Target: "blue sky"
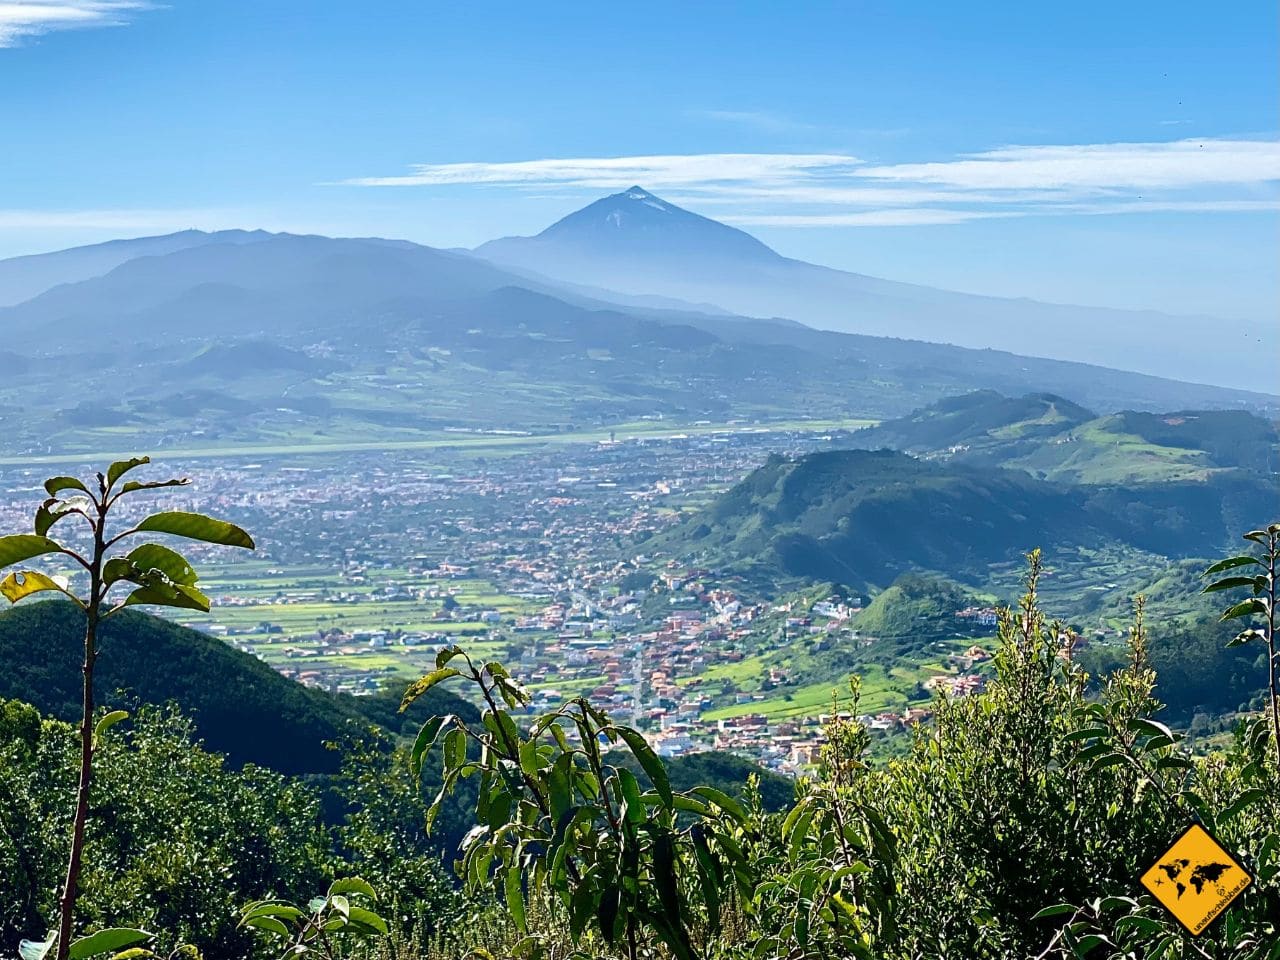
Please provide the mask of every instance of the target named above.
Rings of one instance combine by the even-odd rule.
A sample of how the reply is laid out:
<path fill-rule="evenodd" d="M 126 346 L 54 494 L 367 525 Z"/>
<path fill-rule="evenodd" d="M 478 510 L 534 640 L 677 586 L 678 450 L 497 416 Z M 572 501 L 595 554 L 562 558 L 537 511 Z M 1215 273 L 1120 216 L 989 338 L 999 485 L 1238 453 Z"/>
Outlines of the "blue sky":
<path fill-rule="evenodd" d="M 261 227 L 336 234 L 399 236 L 439 246 L 471 246 L 497 235 L 532 232 L 599 195 L 639 182 L 669 200 L 748 229 L 785 254 L 875 275 L 974 291 L 1061 301 L 1251 317 L 1274 324 L 1280 302 L 1280 182 L 1275 3 L 859 3 L 443 4 L 418 2 L 45 0 L 0 2 L 0 257 L 186 227 Z"/>

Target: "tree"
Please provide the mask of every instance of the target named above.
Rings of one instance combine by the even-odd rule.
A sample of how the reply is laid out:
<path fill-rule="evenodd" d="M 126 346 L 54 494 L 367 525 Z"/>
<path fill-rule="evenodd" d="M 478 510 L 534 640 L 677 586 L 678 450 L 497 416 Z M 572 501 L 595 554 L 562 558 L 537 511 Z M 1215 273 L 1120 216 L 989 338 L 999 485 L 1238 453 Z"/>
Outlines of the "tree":
<path fill-rule="evenodd" d="M 1222 621 L 1261 618 L 1261 625 L 1248 627 L 1236 636 L 1227 646 L 1238 646 L 1252 642 L 1261 642 L 1266 649 L 1272 734 L 1277 762 L 1280 766 L 1280 651 L 1277 647 L 1276 626 L 1277 568 L 1280 563 L 1280 523 L 1272 523 L 1265 529 L 1251 531 L 1243 535 L 1244 539 L 1261 547 L 1261 556 L 1249 553 L 1231 557 L 1215 563 L 1206 570 L 1204 576 L 1209 577 L 1232 571 L 1232 575 L 1218 578 L 1203 589 L 1205 593 L 1248 587 L 1252 596 L 1229 607 L 1222 615 Z"/>
<path fill-rule="evenodd" d="M 63 555 L 82 568 L 89 581 L 82 597 L 68 579 L 25 569 L 12 572 L 0 584 L 0 591 L 12 604 L 39 592 L 54 591 L 66 595 L 85 612 L 85 622 L 79 779 L 65 882 L 60 900 L 58 931 L 40 943 L 27 944 L 23 956 L 43 958 L 56 943 L 56 960 L 67 960 L 73 945 L 71 939 L 82 861 L 96 736 L 126 716 L 122 710 L 109 713 L 94 725 L 94 668 L 97 655 L 97 632 L 101 622 L 129 606 L 145 604 L 209 611 L 209 600 L 195 585 L 199 577 L 184 556 L 158 543 L 142 543 L 123 555 L 111 555 L 118 544 L 139 534 L 160 533 L 227 546 L 255 549 L 253 539 L 240 527 L 196 513 L 173 511 L 157 512 L 113 535 L 108 528 L 109 513 L 129 494 L 189 484 L 188 478 L 153 481 L 120 481 L 132 469 L 151 462 L 148 456 L 111 463 L 105 474 L 100 472 L 88 484 L 73 476 L 54 476 L 44 483 L 48 497 L 36 510 L 33 533 L 0 537 L 0 569 L 48 555 Z M 67 517 L 77 517 L 87 525 L 92 541 L 90 549 L 79 551 L 47 536 L 53 527 Z M 148 938 L 139 930 L 131 940 L 123 930 L 110 939 L 112 950 L 127 947 Z M 108 605 L 109 594 L 123 583 L 133 588 L 125 596 Z"/>
<path fill-rule="evenodd" d="M 462 649 L 453 645 L 437 653 L 436 669 L 408 687 L 402 710 L 437 684 L 458 677 L 473 684 L 485 706 L 480 724 L 468 723 L 456 715 L 433 716 L 420 730 L 410 754 L 410 766 L 419 777 L 436 741 L 443 739 L 442 786 L 426 817 L 429 830 L 442 804 L 461 779 L 479 775 L 475 826 L 462 841 L 456 870 L 472 892 L 492 888 L 525 938 L 521 950 L 536 945 L 527 923 L 529 908 L 560 908 L 575 944 L 592 925 L 609 946 L 619 945 L 629 960 L 641 957 L 640 938 L 649 933 L 677 960 L 695 960 L 704 955 L 691 935 L 697 918 L 710 936 L 720 931 L 722 898 L 733 886 L 749 882 L 732 871 L 734 843 L 722 827 L 726 822 L 738 827 L 747 815 L 738 801 L 711 787 L 696 787 L 684 795 L 673 792 L 665 766 L 638 731 L 617 724 L 582 697 L 533 719 L 528 731 L 520 730 L 511 712 L 531 702 L 525 688 L 496 661 L 477 666 Z M 634 773 L 606 757 L 604 746 L 625 746 L 653 786 L 644 791 Z"/>

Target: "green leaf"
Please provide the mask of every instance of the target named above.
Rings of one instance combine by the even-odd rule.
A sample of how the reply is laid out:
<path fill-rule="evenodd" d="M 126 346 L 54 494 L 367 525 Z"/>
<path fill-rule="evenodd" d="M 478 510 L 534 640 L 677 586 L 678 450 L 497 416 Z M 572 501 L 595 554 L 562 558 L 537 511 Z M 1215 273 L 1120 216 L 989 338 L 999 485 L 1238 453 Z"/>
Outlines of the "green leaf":
<path fill-rule="evenodd" d="M 121 489 L 121 493 L 129 493 L 141 490 L 146 490 L 180 486 L 184 486 L 191 483 L 190 478 L 176 478 L 163 481 L 142 482 L 134 481 L 126 482 Z"/>
<path fill-rule="evenodd" d="M 151 463 L 150 457 L 144 456 L 112 463 L 109 467 L 106 476 L 108 488 L 112 487 L 121 476 L 138 466 Z"/>
<path fill-rule="evenodd" d="M 383 935 L 389 935 L 389 927 L 385 920 L 375 912 L 352 904 L 349 908 L 349 919 L 354 928 L 368 928 Z"/>
<path fill-rule="evenodd" d="M 143 571 L 139 570 L 131 561 L 122 557 L 109 559 L 104 565 L 102 574 L 104 586 L 110 586 L 122 580 L 135 580 L 142 576 Z"/>
<path fill-rule="evenodd" d="M 460 768 L 466 761 L 466 735 L 462 729 L 455 727 L 446 733 L 444 742 L 445 764 L 451 768 Z"/>
<path fill-rule="evenodd" d="M 64 517 L 77 513 L 91 519 L 96 506 L 87 497 L 75 497 L 64 501 L 52 498 L 43 502 L 37 510 L 33 525 L 36 535 L 45 536 L 52 527 Z"/>
<path fill-rule="evenodd" d="M 1162 932 L 1165 928 L 1159 921 L 1140 915 L 1131 914 L 1118 919 L 1115 924 L 1115 933 L 1127 933 L 1131 931 L 1146 935 Z"/>
<path fill-rule="evenodd" d="M 60 551 L 61 547 L 58 543 L 44 536 L 30 535 L 13 535 L 0 538 L 0 569 L 39 556 Z"/>
<path fill-rule="evenodd" d="M 463 654 L 462 648 L 456 645 L 452 645 L 443 648 L 437 652 L 435 660 L 435 667 L 438 669 L 447 666 L 448 662 L 454 658 Z"/>
<path fill-rule="evenodd" d="M 676 870 L 676 853 L 674 839 L 669 831 L 664 830 L 654 838 L 652 850 L 654 880 L 660 904 L 667 921 L 675 931 L 682 931 L 683 924 L 679 886 Z"/>
<path fill-rule="evenodd" d="M 72 942 L 69 947 L 68 954 L 70 960 L 80 960 L 119 950 L 139 944 L 151 939 L 152 935 L 145 931 L 132 928 L 108 928 Z"/>
<path fill-rule="evenodd" d="M 133 564 L 139 571 L 159 570 L 174 584 L 192 586 L 197 582 L 198 576 L 192 566 L 182 555 L 171 549 L 158 544 L 149 543 L 138 546 L 124 558 Z"/>
<path fill-rule="evenodd" d="M 129 714 L 126 710 L 115 710 L 103 716 L 97 723 L 94 730 L 94 738 L 95 742 L 108 730 L 113 726 L 122 721 L 128 718 Z"/>
<path fill-rule="evenodd" d="M 89 490 L 82 481 L 75 477 L 69 476 L 56 476 L 46 480 L 43 486 L 50 497 L 56 497 L 61 490 L 71 489 L 78 490 L 86 494 L 91 495 Z"/>
<path fill-rule="evenodd" d="M 515 922 L 520 933 L 526 933 L 526 920 L 524 900 L 521 885 L 520 872 L 514 863 L 506 868 L 504 879 L 504 888 L 506 904 L 509 912 Z"/>
<path fill-rule="evenodd" d="M 1074 905 L 1066 903 L 1060 903 L 1042 909 L 1032 916 L 1032 920 L 1043 919 L 1075 912 L 1077 908 Z"/>
<path fill-rule="evenodd" d="M 327 896 L 344 895 L 354 893 L 359 893 L 371 900 L 377 900 L 377 895 L 371 884 L 359 877 L 339 878 L 330 885 Z"/>
<path fill-rule="evenodd" d="M 720 790 L 706 786 L 699 786 L 690 791 L 706 799 L 727 813 L 740 824 L 746 822 L 748 818 L 746 811 L 739 802 Z"/>
<path fill-rule="evenodd" d="M 454 719 L 452 714 L 442 716 L 433 716 L 424 723 L 416 738 L 411 751 L 409 760 L 411 769 L 416 777 L 420 778 L 423 765 L 426 758 L 437 739 L 441 728 Z"/>
<path fill-rule="evenodd" d="M 1254 628 L 1250 628 L 1238 634 L 1224 645 L 1228 648 L 1241 646 L 1255 639 L 1265 641 L 1267 636 L 1265 631 Z"/>
<path fill-rule="evenodd" d="M 247 532 L 236 525 L 200 514 L 180 511 L 168 511 L 151 515 L 137 525 L 137 531 L 165 533 L 194 540 L 255 550 L 254 542 Z"/>
<path fill-rule="evenodd" d="M 1252 788 L 1242 792 L 1239 796 L 1218 815 L 1218 824 L 1225 824 L 1253 805 L 1267 798 L 1269 794 L 1265 789 Z"/>
<path fill-rule="evenodd" d="M 1172 741 L 1177 739 L 1168 725 L 1146 718 L 1135 718 L 1129 722 L 1128 726 L 1131 731 L 1152 736 L 1165 737 Z"/>
<path fill-rule="evenodd" d="M 460 675 L 460 671 L 450 667 L 444 667 L 435 670 L 411 684 L 407 689 L 403 697 L 399 710 L 402 712 L 439 682 Z"/>
<path fill-rule="evenodd" d="M 1266 602 L 1260 598 L 1254 597 L 1240 602 L 1229 608 L 1221 616 L 1222 621 L 1241 618 L 1253 615 L 1264 615 L 1268 612 Z"/>
<path fill-rule="evenodd" d="M 241 926 L 264 930 L 288 938 L 290 934 L 289 928 L 279 919 L 269 916 L 258 916 L 241 920 Z"/>
<path fill-rule="evenodd" d="M 1090 767 L 1090 771 L 1095 771 L 1105 768 L 1124 764 L 1128 762 L 1126 757 L 1122 754 L 1118 753 L 1110 753 L 1094 760 Z"/>
<path fill-rule="evenodd" d="M 665 766 L 638 731 L 625 727 L 613 727 L 612 729 L 626 743 L 668 808 L 673 805 L 673 794 Z"/>
<path fill-rule="evenodd" d="M 23 598 L 39 592 L 52 591 L 63 593 L 83 606 L 80 600 L 71 593 L 64 578 L 56 579 L 34 571 L 13 571 L 0 584 L 0 591 L 12 604 Z"/>
<path fill-rule="evenodd" d="M 208 612 L 210 608 L 210 600 L 196 588 L 180 584 L 170 584 L 162 582 L 156 582 L 139 588 L 128 595 L 124 602 L 125 606 L 143 604 L 165 606 L 184 609 L 192 609 Z"/>
<path fill-rule="evenodd" d="M 617 940 L 618 934 L 616 924 L 620 904 L 621 892 L 619 887 L 611 885 L 604 890 L 597 905 L 597 920 L 602 934 L 607 943 L 612 944 Z"/>
<path fill-rule="evenodd" d="M 637 824 L 643 821 L 645 816 L 645 808 L 638 782 L 633 773 L 625 768 L 618 768 L 616 776 L 621 793 L 626 802 L 627 818 L 633 823 Z"/>
<path fill-rule="evenodd" d="M 1263 566 L 1262 562 L 1258 558 L 1248 555 L 1241 555 L 1239 556 L 1231 557 L 1215 563 L 1205 570 L 1202 575 L 1206 577 L 1227 570 L 1232 569 L 1251 564 Z"/>
<path fill-rule="evenodd" d="M 263 901 L 251 905 L 244 910 L 241 915 L 241 923 L 244 924 L 251 920 L 261 917 L 272 917 L 285 920 L 299 920 L 305 918 L 306 914 L 295 905 L 282 901 Z"/>
<path fill-rule="evenodd" d="M 1205 586 L 1201 592 L 1208 593 L 1243 587 L 1253 588 L 1261 584 L 1265 584 L 1265 577 L 1256 577 L 1235 576 L 1225 578 Z"/>

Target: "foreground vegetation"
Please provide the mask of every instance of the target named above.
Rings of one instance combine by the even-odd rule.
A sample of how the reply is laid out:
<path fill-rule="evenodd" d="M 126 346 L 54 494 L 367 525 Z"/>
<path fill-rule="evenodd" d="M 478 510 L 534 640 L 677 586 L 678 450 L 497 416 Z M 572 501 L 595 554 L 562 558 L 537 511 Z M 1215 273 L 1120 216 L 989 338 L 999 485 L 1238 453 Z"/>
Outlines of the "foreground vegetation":
<path fill-rule="evenodd" d="M 402 710 L 439 695 L 441 686 L 469 685 L 482 706 L 427 718 L 410 743 L 354 723 L 332 741 L 339 772 L 305 782 L 250 764 L 236 770 L 195 742 L 192 724 L 172 709 L 144 707 L 131 716 L 91 709 L 96 635 L 86 634 L 85 713 L 75 728 L 14 700 L 0 703 L 0 936 L 9 944 L 23 936 L 22 959 L 156 956 L 489 957 L 860 958 L 886 960 L 925 958 L 1280 958 L 1280 699 L 1274 611 L 1280 528 L 1247 533 L 1250 551 L 1211 566 L 1207 590 L 1236 597 L 1223 618 L 1245 627 L 1231 643 L 1262 652 L 1268 698 L 1218 750 L 1196 753 L 1157 717 L 1161 707 L 1142 603 L 1138 603 L 1125 663 L 1111 676 L 1092 682 L 1073 653 L 1070 634 L 1041 610 L 1039 554 L 1031 555 L 1025 595 L 999 622 L 993 679 L 981 695 L 937 702 L 933 724 L 917 727 L 908 754 L 880 765 L 871 763 L 857 680 L 829 714 L 820 766 L 789 798 L 754 779 L 746 791 L 675 776 L 639 735 L 580 698 L 534 717 L 525 688 L 500 664 L 450 646 L 405 694 Z M 1191 822 L 1201 823 L 1249 868 L 1255 880 L 1208 931 L 1193 940 L 1137 885 L 1136 877 Z M 155 565 L 119 569 L 138 588 L 193 599 L 194 571 L 153 550 Z M 13 537 L 0 539 L 0 562 L 20 562 L 55 548 Z M 450 838 L 457 881 L 450 878 L 424 828 Z M 45 583 L 32 571 L 4 581 L 11 600 Z M 102 535 L 97 527 L 90 569 L 92 597 L 102 589 Z M 59 888 L 67 849 L 84 861 Z M 243 532 L 218 527 L 224 543 Z"/>

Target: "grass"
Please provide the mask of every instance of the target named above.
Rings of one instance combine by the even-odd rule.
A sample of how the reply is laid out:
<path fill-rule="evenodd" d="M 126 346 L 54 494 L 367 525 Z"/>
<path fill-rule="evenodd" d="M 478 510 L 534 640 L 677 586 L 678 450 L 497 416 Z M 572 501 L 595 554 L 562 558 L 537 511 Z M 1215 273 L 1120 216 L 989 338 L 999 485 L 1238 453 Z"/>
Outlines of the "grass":
<path fill-rule="evenodd" d="M 849 692 L 847 682 L 822 681 L 769 694 L 762 700 L 722 707 L 703 714 L 703 720 L 714 721 L 752 714 L 763 714 L 773 721 L 803 717 L 814 717 L 830 711 L 833 694 L 843 700 L 847 699 Z M 861 674 L 862 688 L 861 712 L 876 713 L 888 710 L 901 711 L 910 703 L 900 681 L 888 677 L 880 665 L 871 665 Z"/>

